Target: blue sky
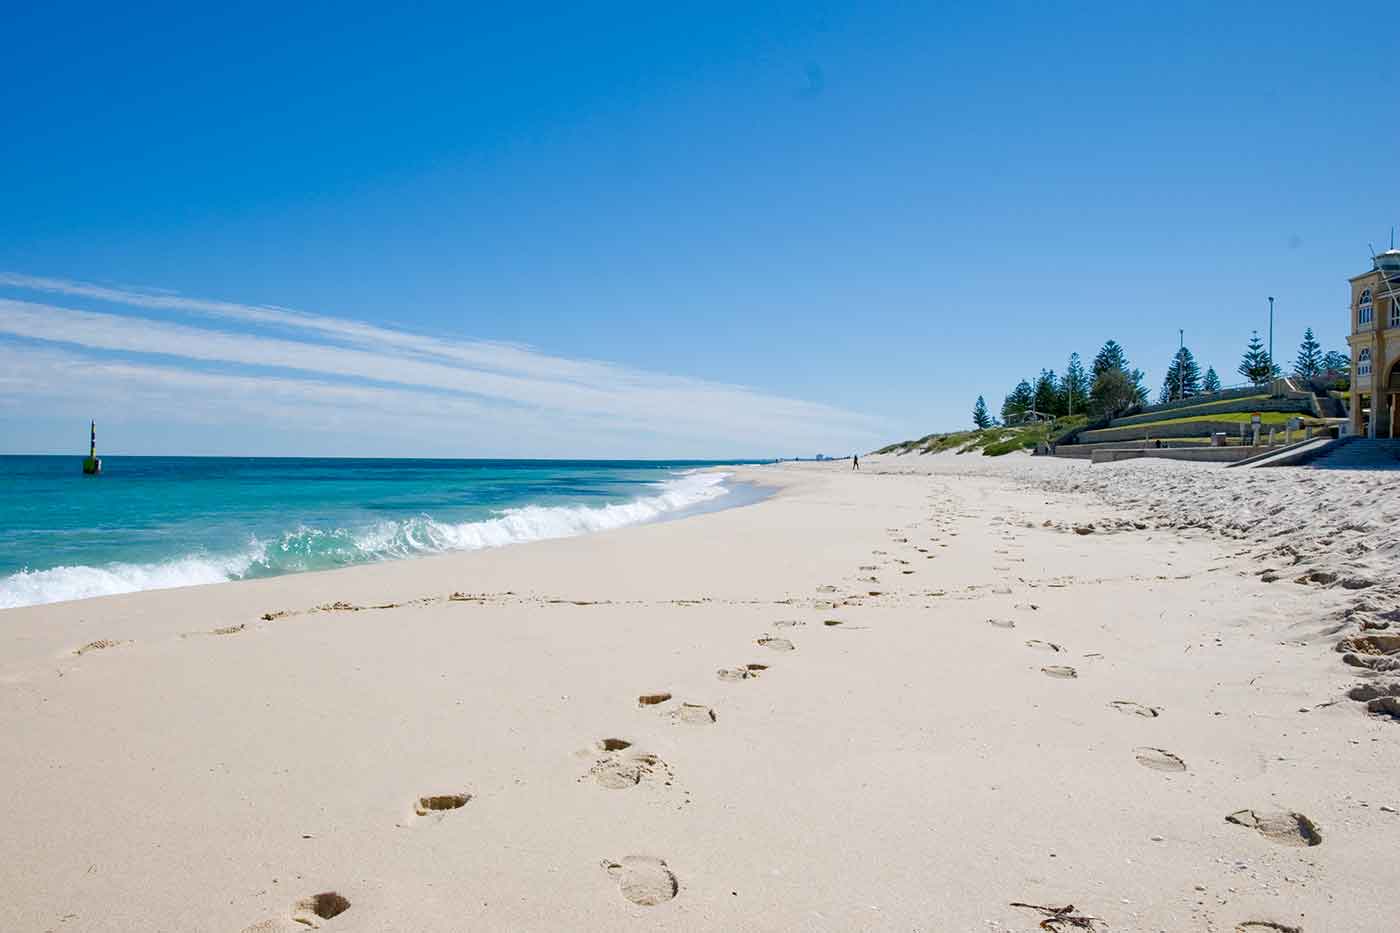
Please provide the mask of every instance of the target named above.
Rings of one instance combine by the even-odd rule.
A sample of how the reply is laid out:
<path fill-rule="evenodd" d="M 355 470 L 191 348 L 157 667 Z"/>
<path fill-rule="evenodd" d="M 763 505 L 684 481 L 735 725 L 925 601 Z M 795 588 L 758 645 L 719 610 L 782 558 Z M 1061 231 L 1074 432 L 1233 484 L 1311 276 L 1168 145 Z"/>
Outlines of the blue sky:
<path fill-rule="evenodd" d="M 1267 295 L 1277 296 L 1276 356 L 1289 360 L 1306 325 L 1330 348 L 1344 348 L 1348 277 L 1367 269 L 1367 241 L 1382 247 L 1400 216 L 1400 127 L 1391 111 L 1397 59 L 1368 24 L 1376 8 L 1312 4 L 747 4 L 490 7 L 345 5 L 330 10 L 42 5 L 0 12 L 8 46 L 0 70 L 0 452 L 66 452 L 82 446 L 85 418 L 98 417 L 110 452 L 513 456 L 715 456 L 839 453 L 963 424 L 979 392 L 995 407 L 1016 380 L 1117 338 L 1156 389 L 1182 326 L 1197 357 L 1229 383 L 1251 328 L 1267 328 Z"/>

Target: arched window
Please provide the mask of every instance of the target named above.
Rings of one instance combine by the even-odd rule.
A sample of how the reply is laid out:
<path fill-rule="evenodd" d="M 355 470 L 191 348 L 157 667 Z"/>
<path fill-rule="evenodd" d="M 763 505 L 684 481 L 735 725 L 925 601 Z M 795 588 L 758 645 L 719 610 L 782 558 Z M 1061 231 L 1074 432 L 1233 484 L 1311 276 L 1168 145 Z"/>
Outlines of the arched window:
<path fill-rule="evenodd" d="M 1357 364 L 1357 372 L 1358 376 L 1365 376 L 1371 374 L 1371 352 L 1369 348 L 1363 348 L 1358 355 Z"/>
<path fill-rule="evenodd" d="M 1363 326 L 1371 323 L 1373 318 L 1372 292 L 1369 288 L 1364 290 L 1361 294 L 1358 305 L 1358 324 Z"/>

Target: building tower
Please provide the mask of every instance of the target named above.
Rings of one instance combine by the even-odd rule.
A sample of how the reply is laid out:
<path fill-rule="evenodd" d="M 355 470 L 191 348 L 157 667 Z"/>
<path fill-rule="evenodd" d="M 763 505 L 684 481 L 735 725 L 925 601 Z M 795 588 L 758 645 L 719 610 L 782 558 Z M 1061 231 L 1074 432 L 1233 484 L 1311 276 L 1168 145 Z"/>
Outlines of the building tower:
<path fill-rule="evenodd" d="M 1372 257 L 1372 270 L 1350 279 L 1351 291 L 1350 324 L 1347 341 L 1351 351 L 1352 363 L 1350 423 L 1352 433 L 1372 437 L 1400 437 L 1400 356 L 1400 249 L 1392 248 Z"/>

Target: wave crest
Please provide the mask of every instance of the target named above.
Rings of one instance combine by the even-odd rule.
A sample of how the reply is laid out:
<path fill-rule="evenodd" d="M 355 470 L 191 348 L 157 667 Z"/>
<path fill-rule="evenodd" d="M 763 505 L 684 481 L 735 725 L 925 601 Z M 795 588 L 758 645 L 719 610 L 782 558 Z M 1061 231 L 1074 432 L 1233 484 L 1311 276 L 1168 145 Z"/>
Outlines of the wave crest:
<path fill-rule="evenodd" d="M 0 609 L 117 594 L 333 568 L 368 562 L 456 551 L 476 550 L 545 539 L 572 537 L 648 522 L 718 499 L 730 491 L 722 482 L 731 474 L 691 472 L 661 483 L 658 494 L 602 506 L 526 506 L 502 510 L 497 516 L 477 522 L 447 523 L 425 516 L 383 522 L 358 530 L 301 527 L 265 544 L 254 540 L 245 552 L 225 555 L 194 554 L 167 561 L 143 564 L 115 563 L 102 566 L 63 566 L 45 570 L 25 570 L 0 580 Z"/>

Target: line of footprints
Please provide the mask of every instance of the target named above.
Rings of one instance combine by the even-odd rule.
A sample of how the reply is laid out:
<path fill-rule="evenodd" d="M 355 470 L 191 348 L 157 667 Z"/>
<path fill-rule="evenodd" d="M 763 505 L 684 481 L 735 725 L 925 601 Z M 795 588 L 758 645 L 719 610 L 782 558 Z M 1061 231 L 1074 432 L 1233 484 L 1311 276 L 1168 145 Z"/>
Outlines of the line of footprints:
<path fill-rule="evenodd" d="M 578 753 L 593 763 L 579 781 L 591 780 L 605 788 L 619 790 L 657 782 L 669 788 L 676 784 L 673 768 L 659 756 L 639 750 L 629 739 L 609 737 Z M 628 855 L 618 860 L 604 859 L 601 864 L 606 876 L 614 880 L 621 896 L 633 904 L 648 907 L 671 901 L 680 893 L 680 880 L 664 859 L 648 855 Z M 707 705 L 678 700 L 669 692 L 641 694 L 637 699 L 638 707 L 654 709 L 678 723 L 693 726 L 709 726 L 719 721 L 716 712 Z M 351 907 L 351 902 L 339 892 L 328 891 L 298 900 L 292 905 L 291 920 L 308 927 L 319 928 L 322 921 L 337 917 Z M 456 792 L 418 797 L 413 809 L 419 818 L 440 818 L 467 805 L 473 799 L 469 792 Z M 735 682 L 757 678 L 771 668 L 767 663 L 753 662 L 715 672 L 720 681 Z M 754 643 L 775 653 L 789 653 L 797 648 L 789 638 L 764 633 Z M 276 917 L 245 928 L 244 933 L 276 933 L 288 927 Z M 783 628 L 806 624 L 793 620 L 776 622 L 774 627 Z M 828 618 L 823 625 L 839 626 L 843 621 Z M 689 794 L 684 794 L 683 805 L 689 803 Z"/>
<path fill-rule="evenodd" d="M 1226 822 L 1255 830 L 1271 841 L 1288 846 L 1314 846 L 1321 843 L 1321 835 L 1314 823 L 1304 814 L 1288 811 L 1258 811 L 1247 809 L 1226 815 Z M 1175 753 L 1158 747 L 1140 746 L 1133 749 L 1135 760 L 1144 767 L 1162 772 L 1184 772 L 1188 770 L 1187 763 Z M 1161 716 L 1161 708 L 1129 700 L 1114 700 L 1107 704 L 1110 709 L 1123 714 L 1149 719 Z M 1069 665 L 1048 664 L 1040 667 L 1042 673 L 1057 679 L 1072 680 L 1080 677 L 1077 669 Z M 1065 653 L 1065 648 L 1059 644 L 1032 637 L 1024 642 L 1028 649 L 1053 654 Z M 1017 625 L 1012 619 L 988 619 L 993 627 L 1012 630 Z M 1035 604 L 1026 604 L 1017 608 L 1036 609 Z"/>
<path fill-rule="evenodd" d="M 1245 809 L 1226 815 L 1226 822 L 1255 830 L 1269 840 L 1283 845 L 1306 847 L 1320 845 L 1322 838 L 1317 826 L 1306 815 L 1290 811 Z M 1184 772 L 1188 770 L 1186 762 L 1175 753 L 1156 747 L 1140 746 L 1133 749 L 1135 760 L 1144 767 L 1162 772 Z M 1162 709 L 1129 700 L 1115 700 L 1108 704 L 1109 708 L 1123 714 L 1152 719 L 1161 715 Z M 1018 547 L 1014 529 L 1029 525 L 1026 521 L 997 516 L 991 524 L 1004 523 L 1007 527 L 1002 536 L 1008 547 L 994 549 L 995 554 L 1016 560 L 1010 547 Z M 1079 673 L 1075 667 L 1064 664 L 1046 664 L 1039 668 L 1048 677 L 1064 680 L 1078 679 Z M 1054 655 L 1065 653 L 1064 646 L 1038 638 L 1025 640 L 1026 648 Z M 887 529 L 892 543 L 913 548 L 916 553 L 928 555 L 927 549 L 912 544 L 905 529 Z M 987 622 L 997 628 L 1014 629 L 1017 623 L 1012 619 L 992 618 Z M 938 528 L 946 534 L 957 534 L 950 530 L 952 523 L 936 514 L 931 517 Z M 1035 611 L 1038 606 L 1028 603 L 1015 608 Z M 992 591 L 1007 595 L 1011 589 L 1003 587 Z M 907 565 L 907 561 L 895 557 L 895 565 Z M 890 556 L 879 550 L 872 552 L 879 557 Z M 861 571 L 874 570 L 874 566 L 861 566 Z M 1096 652 L 1084 657 L 1099 657 Z M 878 582 L 873 576 L 867 582 Z M 936 538 L 929 543 L 939 544 Z"/>
<path fill-rule="evenodd" d="M 594 762 L 579 780 L 592 780 L 604 788 L 619 790 L 656 782 L 671 788 L 676 782 L 674 772 L 659 756 L 636 749 L 629 739 L 609 737 L 578 753 Z M 675 899 L 682 888 L 678 877 L 664 859 L 648 855 L 628 855 L 616 861 L 603 859 L 602 870 L 616 883 L 620 895 L 631 903 L 648 908 Z M 1243 810 L 1227 815 L 1227 822 L 1254 830 L 1275 843 L 1290 846 L 1314 846 L 1321 843 L 1321 834 L 1311 819 L 1297 812 Z M 678 723 L 703 727 L 717 722 L 718 716 L 710 706 L 676 699 L 670 691 L 638 695 L 638 707 L 655 709 Z M 350 909 L 350 900 L 331 890 L 298 900 L 292 907 L 292 920 L 311 928 Z M 438 816 L 463 807 L 473 798 L 468 792 L 456 792 L 419 797 L 414 808 L 418 817 Z M 1167 772 L 1188 771 L 1186 761 L 1170 751 L 1143 745 L 1134 749 L 1135 760 L 1146 768 Z M 716 670 L 719 681 L 738 682 L 761 677 L 771 665 L 757 662 Z M 1113 700 L 1108 707 L 1123 714 L 1152 719 L 1162 714 L 1159 708 L 1128 700 Z M 774 653 L 788 653 L 797 649 L 791 638 L 765 633 L 754 643 Z M 1046 676 L 1063 680 L 1078 679 L 1078 670 L 1066 664 L 1047 664 L 1039 668 Z M 935 555 L 927 549 L 910 543 L 904 531 L 889 528 L 892 544 L 910 547 L 914 552 L 931 560 Z M 1053 654 L 1065 653 L 1061 645 L 1034 637 L 1024 642 L 1029 649 Z M 244 933 L 270 933 L 286 927 L 278 920 L 267 920 L 245 929 Z M 991 626 L 1014 630 L 1016 622 L 1008 619 L 988 619 Z M 892 562 L 905 575 L 912 573 L 908 561 L 895 557 Z M 798 620 L 775 621 L 778 629 L 804 625 Z M 947 522 L 936 522 L 945 535 L 956 536 Z M 825 618 L 823 626 L 843 626 L 843 620 Z M 858 570 L 867 574 L 878 568 L 863 564 Z M 823 585 L 817 592 L 833 592 L 837 588 Z M 875 557 L 891 557 L 884 551 L 876 550 Z M 1016 539 L 1008 533 L 1004 538 L 1009 545 Z M 861 582 L 877 582 L 874 577 L 863 577 Z M 1016 608 L 1037 609 L 1032 603 Z M 935 539 L 929 543 L 947 547 Z M 1010 593 L 1004 587 L 993 592 Z"/>
<path fill-rule="evenodd" d="M 671 767 L 656 755 L 639 750 L 627 739 L 606 737 L 581 754 L 593 758 L 593 764 L 580 780 L 592 779 L 605 788 L 625 789 L 647 782 L 658 782 L 666 786 L 674 786 L 675 777 Z M 617 883 L 619 892 L 627 901 L 640 906 L 653 906 L 671 900 L 679 894 L 681 886 L 677 876 L 664 859 L 647 855 L 630 855 L 617 861 L 603 860 L 602 867 Z M 697 726 L 711 725 L 719 721 L 716 712 L 707 705 L 680 700 L 665 691 L 638 695 L 639 708 L 653 708 L 678 723 Z M 752 662 L 716 670 L 717 679 L 726 682 L 740 682 L 758 678 L 771 669 L 768 663 Z M 774 653 L 789 653 L 797 648 L 791 639 L 773 634 L 763 634 L 754 643 Z M 774 628 L 786 628 L 806 624 L 795 620 L 774 622 Z M 841 620 L 829 619 L 823 623 L 827 626 L 842 625 Z M 683 793 L 683 805 L 689 803 L 689 793 Z"/>
<path fill-rule="evenodd" d="M 1293 847 L 1309 847 L 1321 844 L 1322 836 L 1315 823 L 1304 814 L 1292 811 L 1243 809 L 1227 815 L 1225 822 L 1255 831 L 1273 843 Z M 1133 749 L 1135 760 L 1145 768 L 1165 772 L 1184 772 L 1188 770 L 1186 762 L 1175 753 L 1158 747 L 1140 746 Z M 1163 709 L 1130 700 L 1112 700 L 1107 707 L 1122 714 L 1148 719 L 1159 718 Z M 1006 546 L 994 549 L 994 554 L 1008 562 L 1024 562 L 1012 548 L 1017 548 L 1016 537 L 1011 532 L 1019 523 L 999 517 L 993 524 L 1003 520 L 1009 529 L 1002 535 Z M 1068 664 L 1045 664 L 1039 668 L 1046 676 L 1061 680 L 1077 680 L 1080 672 Z M 1039 638 L 1025 640 L 1027 649 L 1054 655 L 1067 653 L 1062 645 Z M 927 557 L 933 556 L 928 550 L 909 541 L 908 532 L 900 529 L 887 529 L 893 544 L 906 546 Z M 1274 930 L 1299 932 L 1294 928 L 1267 921 L 1246 921 L 1238 925 L 1239 930 Z M 1004 618 L 991 618 L 986 621 L 994 627 L 1007 630 L 1016 628 L 1016 621 Z M 955 535 L 950 529 L 950 522 L 935 517 L 935 524 L 944 534 Z M 1040 608 L 1033 603 L 1017 604 L 1016 609 L 1031 611 Z M 992 589 L 995 594 L 1010 595 L 1011 589 L 1003 586 Z M 907 567 L 908 561 L 893 556 L 894 566 Z M 860 577 L 861 582 L 878 583 L 877 577 Z M 893 557 L 877 549 L 874 554 L 878 558 Z M 875 566 L 861 566 L 859 570 L 867 572 L 877 570 Z M 996 566 L 996 571 L 1010 571 L 1010 566 Z M 934 537 L 929 544 L 945 546 Z M 1096 652 L 1084 657 L 1100 657 Z M 1084 922 L 1098 922 L 1083 917 Z"/>

